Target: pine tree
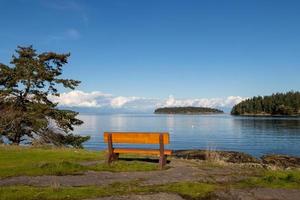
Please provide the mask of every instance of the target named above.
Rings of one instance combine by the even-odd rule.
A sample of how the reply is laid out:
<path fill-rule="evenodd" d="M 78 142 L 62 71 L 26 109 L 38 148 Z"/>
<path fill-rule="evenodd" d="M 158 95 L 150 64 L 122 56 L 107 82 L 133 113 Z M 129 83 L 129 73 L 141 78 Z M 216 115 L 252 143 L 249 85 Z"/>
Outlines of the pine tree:
<path fill-rule="evenodd" d="M 251 98 L 241 102 L 233 107 L 231 114 L 235 115 L 254 114 L 252 115 L 258 114 L 281 115 L 300 115 L 300 92 L 299 92 L 289 91 L 291 92 L 283 93 L 277 93 L 273 94 L 270 96 L 266 96 L 262 97 L 260 96 Z"/>
<path fill-rule="evenodd" d="M 62 110 L 57 107 L 57 104 L 49 100 L 49 95 L 59 96 L 57 87 L 61 85 L 65 88 L 74 89 L 81 82 L 76 80 L 61 78 L 63 65 L 67 64 L 70 54 L 59 54 L 52 52 L 48 52 L 37 54 L 33 47 L 28 47 L 18 47 L 16 51 L 16 55 L 12 55 L 11 66 L 0 64 L 0 138 L 8 140 L 12 143 L 19 144 L 23 141 L 30 142 L 37 140 L 46 143 L 50 143 L 58 145 L 69 145 L 77 147 L 81 147 L 82 143 L 90 138 L 88 137 L 82 137 L 70 133 L 75 125 L 79 125 L 84 122 L 76 118 L 78 113 L 68 110 Z"/>

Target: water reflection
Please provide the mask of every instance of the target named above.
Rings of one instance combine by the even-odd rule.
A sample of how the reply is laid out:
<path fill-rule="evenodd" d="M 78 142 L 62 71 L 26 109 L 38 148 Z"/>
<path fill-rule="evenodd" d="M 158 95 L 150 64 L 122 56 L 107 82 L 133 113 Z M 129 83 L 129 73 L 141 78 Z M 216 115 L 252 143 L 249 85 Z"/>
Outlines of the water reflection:
<path fill-rule="evenodd" d="M 79 118 L 85 122 L 82 126 L 76 129 L 75 132 L 82 135 L 91 135 L 91 140 L 86 143 L 85 147 L 92 149 L 102 149 L 107 147 L 103 142 L 102 135 L 104 131 L 168 131 L 171 135 L 171 143 L 170 148 L 175 149 L 200 148 L 202 149 L 209 148 L 224 150 L 229 150 L 242 151 L 257 156 L 267 153 L 280 153 L 285 154 L 300 155 L 299 145 L 300 145 L 300 118 L 265 118 L 243 117 L 234 117 L 227 115 L 160 115 L 149 114 L 147 115 L 80 115 Z"/>
<path fill-rule="evenodd" d="M 283 134 L 281 133 L 292 135 L 297 134 L 295 135 L 300 135 L 299 129 L 300 127 L 300 120 L 295 118 L 286 118 L 288 119 L 280 118 L 234 118 L 233 120 L 236 126 L 240 126 L 242 129 L 255 131 L 256 132 L 260 132 L 268 134 Z"/>

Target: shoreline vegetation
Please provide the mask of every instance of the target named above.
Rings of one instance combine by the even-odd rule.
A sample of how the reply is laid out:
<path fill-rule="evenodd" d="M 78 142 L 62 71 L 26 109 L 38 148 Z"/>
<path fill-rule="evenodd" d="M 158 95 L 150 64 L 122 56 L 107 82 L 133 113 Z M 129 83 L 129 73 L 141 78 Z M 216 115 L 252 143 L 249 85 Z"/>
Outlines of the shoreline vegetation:
<path fill-rule="evenodd" d="M 163 170 L 158 170 L 154 156 L 144 160 L 135 155 L 121 155 L 120 160 L 107 167 L 105 163 L 105 152 L 71 148 L 60 148 L 52 146 L 30 146 L 26 147 L 6 145 L 0 145 L 0 200 L 35 199 L 53 199 L 57 200 L 70 199 L 84 199 L 106 197 L 114 197 L 122 199 L 122 195 L 128 195 L 126 199 L 133 195 L 140 195 L 138 199 L 143 199 L 149 195 L 161 195 L 166 197 L 157 199 L 171 199 L 176 196 L 180 199 L 196 200 L 201 199 L 219 199 L 223 200 L 236 199 L 234 194 L 245 195 L 254 188 L 260 188 L 259 196 L 263 190 L 264 195 L 269 195 L 270 191 L 281 191 L 283 196 L 293 194 L 300 195 L 300 158 L 279 156 L 276 158 L 277 162 L 268 155 L 260 160 L 249 155 L 237 152 L 194 150 L 186 150 L 176 151 L 169 159 L 168 167 Z M 289 163 L 294 165 L 281 167 L 280 163 Z"/>
<path fill-rule="evenodd" d="M 291 91 L 286 93 L 275 93 L 269 96 L 257 96 L 243 101 L 233 107 L 231 111 L 231 115 L 250 116 L 264 116 L 285 117 L 283 116 L 292 117 L 300 117 L 300 92 Z"/>
<path fill-rule="evenodd" d="M 196 107 L 188 106 L 186 107 L 167 107 L 159 108 L 155 109 L 154 113 L 157 114 L 182 114 L 193 115 L 210 114 L 221 114 L 225 113 L 221 110 L 213 108 L 203 107 Z"/>
<path fill-rule="evenodd" d="M 276 115 L 264 113 L 259 113 L 255 114 L 251 113 L 243 113 L 245 114 L 234 115 L 232 116 L 252 117 L 276 117 L 274 118 L 278 117 L 281 118 L 279 117 L 290 118 L 296 118 L 300 117 L 300 113 L 299 115 L 284 115 L 276 114 Z"/>

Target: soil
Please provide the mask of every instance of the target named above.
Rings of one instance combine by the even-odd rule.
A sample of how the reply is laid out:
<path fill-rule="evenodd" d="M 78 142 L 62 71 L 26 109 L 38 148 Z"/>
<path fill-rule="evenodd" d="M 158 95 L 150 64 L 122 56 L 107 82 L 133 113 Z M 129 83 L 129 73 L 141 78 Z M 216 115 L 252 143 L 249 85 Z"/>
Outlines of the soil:
<path fill-rule="evenodd" d="M 299 200 L 300 198 L 300 190 L 290 189 L 281 189 L 261 188 L 256 188 L 252 189 L 234 189 L 226 191 L 217 192 L 213 195 L 215 195 L 213 199 L 226 200 Z"/>
<path fill-rule="evenodd" d="M 212 164 L 205 161 L 181 159 L 177 158 L 172 158 L 168 169 L 159 171 L 141 172 L 101 172 L 89 171 L 79 175 L 55 176 L 37 176 L 33 177 L 27 176 L 13 177 L 0 179 L 0 186 L 15 185 L 48 186 L 78 186 L 97 185 L 101 186 L 117 182 L 127 182 L 133 180 L 137 180 L 144 185 L 153 185 L 170 183 L 188 181 L 197 181 L 209 183 L 216 183 L 220 185 L 232 184 L 239 181 L 244 180 L 251 176 L 259 175 L 261 171 L 262 167 L 260 164 L 236 164 L 230 163 Z M 218 190 L 207 199 L 232 200 L 295 200 L 300 199 L 300 190 L 286 189 L 269 189 L 265 188 L 245 189 L 239 189 L 227 188 L 229 189 Z M 135 195 L 112 197 L 98 198 L 98 200 L 151 200 L 168 199 L 180 200 L 185 199 L 175 194 L 161 193 L 156 194 L 146 195 Z M 86 165 L 95 164 L 87 162 Z"/>
<path fill-rule="evenodd" d="M 146 172 L 121 172 L 117 173 L 113 172 L 102 172 L 88 171 L 81 175 L 52 176 L 34 176 L 36 177 L 25 176 L 13 177 L 4 179 L 0 179 L 0 186 L 9 185 L 15 185 L 19 184 L 23 185 L 42 186 L 60 185 L 63 186 L 75 186 L 98 185 L 105 185 L 110 184 L 116 182 L 123 182 L 136 180 L 140 180 L 142 184 L 149 185 L 159 184 L 163 184 L 182 181 L 223 182 L 231 181 L 232 177 L 231 175 L 235 171 L 229 168 L 225 170 L 223 169 L 211 168 L 213 169 L 205 168 L 202 169 L 197 166 L 197 161 L 190 161 L 179 159 L 173 159 L 169 165 L 170 168 L 166 170 L 161 170 Z"/>
<path fill-rule="evenodd" d="M 121 196 L 117 197 L 115 196 L 111 197 L 107 197 L 94 199 L 89 199 L 92 200 L 184 200 L 183 198 L 178 195 L 174 194 L 164 193 L 157 193 L 159 194 L 143 195 L 133 195 Z"/>

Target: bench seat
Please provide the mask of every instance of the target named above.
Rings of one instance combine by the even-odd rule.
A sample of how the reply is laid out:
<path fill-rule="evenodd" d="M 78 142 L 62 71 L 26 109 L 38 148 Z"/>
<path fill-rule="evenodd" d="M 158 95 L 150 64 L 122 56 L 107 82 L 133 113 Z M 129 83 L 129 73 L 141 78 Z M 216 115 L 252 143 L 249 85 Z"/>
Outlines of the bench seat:
<path fill-rule="evenodd" d="M 159 155 L 160 155 L 160 150 L 158 149 L 146 149 L 130 148 L 114 148 L 114 153 L 131 153 L 136 154 L 134 153 L 142 154 Z M 164 155 L 170 155 L 172 154 L 172 150 L 164 150 Z"/>

